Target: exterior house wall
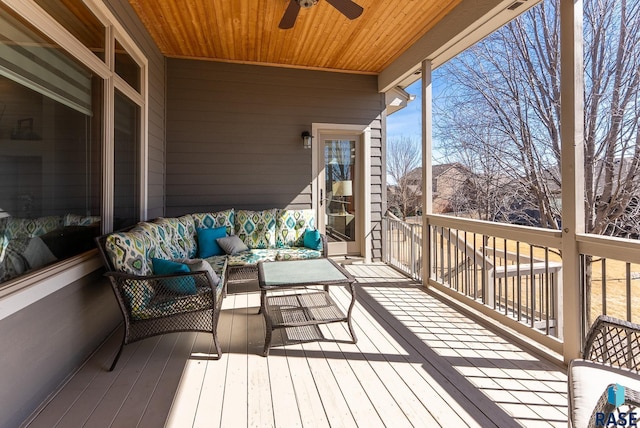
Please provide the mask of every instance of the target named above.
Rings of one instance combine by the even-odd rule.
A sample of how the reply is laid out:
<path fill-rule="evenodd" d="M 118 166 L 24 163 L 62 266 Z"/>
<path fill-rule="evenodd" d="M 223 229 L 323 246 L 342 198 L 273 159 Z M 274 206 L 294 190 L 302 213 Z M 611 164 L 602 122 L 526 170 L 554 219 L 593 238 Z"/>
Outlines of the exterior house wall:
<path fill-rule="evenodd" d="M 50 295 L 4 319 L 0 323 L 0 340 L 4 345 L 4 350 L 0 355 L 0 378 L 3 386 L 0 390 L 0 427 L 17 427 L 30 416 L 65 379 L 76 370 L 121 321 L 121 316 L 108 283 L 102 279 L 100 273 L 96 272 Z M 105 370 L 109 369 L 105 362 Z"/>
<path fill-rule="evenodd" d="M 30 416 L 37 408 L 97 347 L 121 323 L 121 316 L 109 285 L 99 270 L 52 293 L 32 304 L 0 320 L 0 342 L 5 350 L 0 353 L 0 382 L 3 386 L 0 390 L 0 427 L 17 427 Z M 108 6 L 128 31 L 149 60 L 149 192 L 148 217 L 155 217 L 164 213 L 164 59 L 126 0 L 108 0 Z M 0 302 L 5 305 L 12 300 Z"/>
<path fill-rule="evenodd" d="M 310 131 L 313 123 L 352 124 L 371 127 L 371 205 L 373 258 L 380 259 L 380 225 L 382 209 L 382 136 L 384 95 L 377 93 L 377 77 L 371 76 L 179 59 L 167 59 L 167 137 L 166 216 L 173 216 L 191 212 L 217 211 L 231 207 L 256 210 L 268 208 L 312 208 L 312 151 L 302 148 L 301 132 Z"/>

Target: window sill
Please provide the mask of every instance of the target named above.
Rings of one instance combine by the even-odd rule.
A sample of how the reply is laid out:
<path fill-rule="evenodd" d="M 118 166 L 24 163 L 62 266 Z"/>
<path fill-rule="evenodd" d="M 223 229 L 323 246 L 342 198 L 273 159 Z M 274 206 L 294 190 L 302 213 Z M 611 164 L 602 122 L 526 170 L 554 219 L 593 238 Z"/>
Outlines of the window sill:
<path fill-rule="evenodd" d="M 0 321 L 32 304 L 63 288 L 69 284 L 93 272 L 103 266 L 97 250 L 92 250 L 20 278 L 7 285 L 4 289 L 0 290 Z"/>

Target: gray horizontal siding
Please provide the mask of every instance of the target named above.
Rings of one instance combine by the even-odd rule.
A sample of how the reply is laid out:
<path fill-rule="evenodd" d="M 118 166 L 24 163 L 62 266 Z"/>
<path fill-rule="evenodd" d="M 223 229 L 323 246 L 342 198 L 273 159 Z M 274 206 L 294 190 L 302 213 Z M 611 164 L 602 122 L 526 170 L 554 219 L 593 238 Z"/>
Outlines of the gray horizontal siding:
<path fill-rule="evenodd" d="M 68 376 L 72 374 L 122 320 L 109 284 L 99 273 L 95 273 L 52 294 L 3 320 L 0 324 L 0 340 L 6 347 L 0 355 L 0 377 L 4 386 L 0 391 L 0 401 L 3 410 L 0 414 L 0 427 L 18 427 L 53 392 L 57 389 Z"/>
<path fill-rule="evenodd" d="M 382 124 L 384 121 L 379 116 L 375 122 L 376 127 L 372 127 L 371 148 L 371 196 L 370 200 L 371 218 L 371 230 L 367 232 L 371 236 L 372 248 L 372 258 L 376 261 L 380 261 L 382 256 L 382 248 L 381 233 L 382 225 L 381 221 L 384 192 L 382 192 L 384 179 L 383 175 L 382 138 L 383 133 Z"/>
<path fill-rule="evenodd" d="M 176 59 L 167 59 L 167 183 L 166 206 L 167 215 L 177 215 L 189 212 L 215 210 L 231 207 L 255 209 L 272 208 L 310 208 L 312 203 L 311 186 L 311 150 L 302 149 L 301 131 L 311 130 L 311 123 L 355 124 L 379 127 L 383 99 L 377 92 L 376 77 L 335 73 Z M 379 137 L 381 130 L 374 130 L 372 134 Z"/>

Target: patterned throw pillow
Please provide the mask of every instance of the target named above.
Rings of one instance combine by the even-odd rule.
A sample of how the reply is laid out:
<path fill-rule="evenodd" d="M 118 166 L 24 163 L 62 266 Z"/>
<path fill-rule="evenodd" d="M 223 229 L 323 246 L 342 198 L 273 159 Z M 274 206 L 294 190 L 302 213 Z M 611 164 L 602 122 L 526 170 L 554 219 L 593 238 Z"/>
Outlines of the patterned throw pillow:
<path fill-rule="evenodd" d="M 195 221 L 191 215 L 187 215 L 175 218 L 158 218 L 155 223 L 162 226 L 165 230 L 169 239 L 171 249 L 170 254 L 171 258 L 194 258 L 197 252 L 196 231 Z"/>
<path fill-rule="evenodd" d="M 100 216 L 83 216 L 75 214 L 65 214 L 63 221 L 63 226 L 88 226 L 98 222 L 101 220 Z"/>
<path fill-rule="evenodd" d="M 275 248 L 276 242 L 275 236 L 276 226 L 276 209 L 259 211 L 238 210 L 236 214 L 236 220 L 235 225 L 236 235 L 251 249 L 256 249 Z"/>
<path fill-rule="evenodd" d="M 308 209 L 306 210 L 279 210 L 277 215 L 276 228 L 276 245 L 279 248 L 294 247 L 302 247 L 305 229 L 315 229 L 315 219 L 313 210 Z"/>
<path fill-rule="evenodd" d="M 235 232 L 235 213 L 234 208 L 218 212 L 192 214 L 193 219 L 195 224 L 195 228 L 212 228 L 225 226 L 227 235 L 233 235 Z"/>
<path fill-rule="evenodd" d="M 147 235 L 152 243 L 157 247 L 156 252 L 159 257 L 170 258 L 173 254 L 171 238 L 165 228 L 158 224 L 149 222 L 140 222 L 133 227 L 129 232 L 139 232 Z"/>
<path fill-rule="evenodd" d="M 115 270 L 135 275 L 150 275 L 152 271 L 150 264 L 151 257 L 156 257 L 157 250 L 160 246 L 152 245 L 151 240 L 148 235 L 140 231 L 135 232 L 120 232 L 114 233 L 108 236 L 105 244 L 106 252 Z M 158 255 L 162 258 L 165 255 Z"/>
<path fill-rule="evenodd" d="M 40 236 L 57 229 L 61 228 L 63 224 L 62 217 L 58 216 L 47 216 L 34 219 L 26 219 L 11 217 L 8 219 L 5 229 L 5 236 L 10 240 L 16 238 L 20 238 Z"/>

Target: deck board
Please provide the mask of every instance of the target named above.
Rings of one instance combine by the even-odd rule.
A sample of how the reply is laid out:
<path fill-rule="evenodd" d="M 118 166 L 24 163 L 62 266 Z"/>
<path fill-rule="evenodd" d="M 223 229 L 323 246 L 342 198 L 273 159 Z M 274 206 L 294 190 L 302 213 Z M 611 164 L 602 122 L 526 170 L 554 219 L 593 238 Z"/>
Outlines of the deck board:
<path fill-rule="evenodd" d="M 175 333 L 149 339 L 126 346 L 115 371 L 106 371 L 119 345 L 121 329 L 105 342 L 77 373 L 30 421 L 29 427 L 103 426 L 178 427 L 244 426 L 275 427 L 494 426 L 566 426 L 566 374 L 561 368 L 528 352 L 458 312 L 394 270 L 382 264 L 346 266 L 358 280 L 357 299 L 352 321 L 359 342 L 352 345 L 345 322 L 321 326 L 325 341 L 290 344 L 280 330 L 274 331 L 273 346 L 267 359 L 261 356 L 264 339 L 264 318 L 258 313 L 259 295 L 255 281 L 229 287 L 218 329 L 223 351 L 222 359 L 215 360 L 211 336 L 204 333 Z M 338 305 L 346 311 L 351 297 L 344 287 L 332 287 L 331 292 Z"/>

